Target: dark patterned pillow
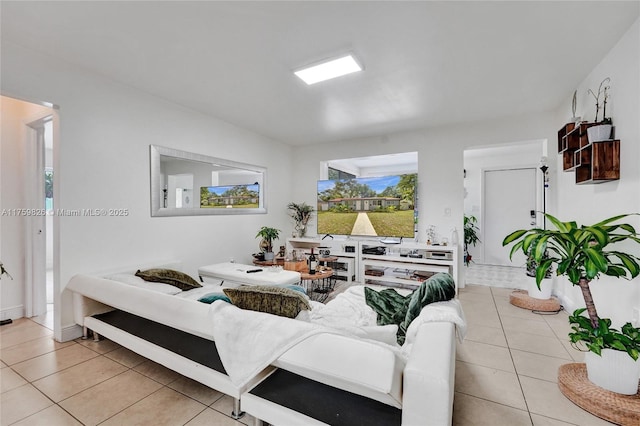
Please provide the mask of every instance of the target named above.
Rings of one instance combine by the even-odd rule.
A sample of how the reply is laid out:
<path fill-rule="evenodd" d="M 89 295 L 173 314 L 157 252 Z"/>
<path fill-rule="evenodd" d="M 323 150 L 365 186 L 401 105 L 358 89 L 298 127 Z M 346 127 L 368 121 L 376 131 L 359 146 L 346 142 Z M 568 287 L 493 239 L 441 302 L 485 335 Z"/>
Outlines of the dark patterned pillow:
<path fill-rule="evenodd" d="M 312 310 L 305 295 L 298 291 L 285 288 L 268 286 L 242 286 L 237 288 L 228 288 L 223 290 L 225 294 L 229 297 L 234 305 L 242 309 L 252 310 L 291 318 L 295 318 L 301 310 Z"/>
<path fill-rule="evenodd" d="M 142 271 L 138 270 L 135 275 L 145 280 L 145 281 L 166 283 L 177 287 L 183 290 L 190 290 L 196 288 L 203 287 L 198 282 L 188 275 L 182 272 L 170 269 L 155 268 Z"/>

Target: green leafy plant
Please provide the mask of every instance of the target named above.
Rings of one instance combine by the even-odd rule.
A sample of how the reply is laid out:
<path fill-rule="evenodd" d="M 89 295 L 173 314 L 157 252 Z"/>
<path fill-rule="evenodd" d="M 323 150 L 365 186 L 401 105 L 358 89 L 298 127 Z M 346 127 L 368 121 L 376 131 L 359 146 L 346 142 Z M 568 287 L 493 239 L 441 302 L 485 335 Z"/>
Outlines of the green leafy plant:
<path fill-rule="evenodd" d="M 256 238 L 262 238 L 261 247 L 265 252 L 272 252 L 273 248 L 273 241 L 279 238 L 280 230 L 275 228 L 263 226 L 257 233 Z"/>
<path fill-rule="evenodd" d="M 562 222 L 553 216 L 545 213 L 546 218 L 556 229 L 542 229 L 516 230 L 503 239 L 503 246 L 514 243 L 510 253 L 510 257 L 520 249 L 526 254 L 531 253 L 537 265 L 535 275 L 538 286 L 550 269 L 555 265 L 557 275 L 565 275 L 572 284 L 580 287 L 586 307 L 576 310 L 570 318 L 573 331 L 570 335 L 573 344 L 583 341 L 590 351 L 599 354 L 602 348 L 607 348 L 626 351 L 632 358 L 637 357 L 637 336 L 638 330 L 629 324 L 624 326 L 622 333 L 610 328 L 611 321 L 598 316 L 589 285 L 592 280 L 597 278 L 602 274 L 619 278 L 632 279 L 640 274 L 640 259 L 634 255 L 615 250 L 607 249 L 609 245 L 625 241 L 640 243 L 640 239 L 633 225 L 613 223 L 631 215 L 627 214 L 614 216 L 590 226 L 578 226 L 576 222 Z M 581 315 L 586 311 L 587 317 Z"/>
<path fill-rule="evenodd" d="M 534 254 L 533 249 L 536 244 L 532 244 L 527 254 L 526 267 L 526 272 L 527 276 L 532 277 L 536 277 L 536 271 L 539 264 L 536 260 Z M 553 271 L 550 267 L 546 272 L 544 276 L 545 279 L 553 277 L 552 276 Z M 541 262 L 546 261 L 549 257 L 548 252 L 545 252 L 542 257 Z M 539 284 L 537 282 L 538 286 L 539 288 Z"/>
<path fill-rule="evenodd" d="M 477 225 L 477 218 L 472 215 L 464 215 L 464 263 L 468 266 L 471 261 L 472 256 L 469 254 L 468 249 L 469 246 L 475 246 L 479 242 L 481 242 L 478 235 L 479 229 Z"/>
<path fill-rule="evenodd" d="M 305 203 L 298 203 L 290 202 L 287 207 L 288 208 L 290 217 L 292 217 L 296 223 L 295 228 L 302 237 L 306 232 L 306 227 L 308 222 L 311 218 L 312 214 L 315 210 L 313 207 Z"/>
<path fill-rule="evenodd" d="M 598 355 L 601 355 L 602 350 L 606 348 L 627 352 L 633 360 L 637 360 L 640 354 L 640 331 L 629 322 L 624 325 L 620 331 L 611 327 L 611 320 L 600 318 L 597 327 L 593 326 L 588 318 L 582 315 L 587 308 L 576 309 L 573 315 L 569 316 L 569 320 L 572 325 L 572 331 L 568 334 L 573 347 L 579 350 L 587 350 L 593 352 Z"/>

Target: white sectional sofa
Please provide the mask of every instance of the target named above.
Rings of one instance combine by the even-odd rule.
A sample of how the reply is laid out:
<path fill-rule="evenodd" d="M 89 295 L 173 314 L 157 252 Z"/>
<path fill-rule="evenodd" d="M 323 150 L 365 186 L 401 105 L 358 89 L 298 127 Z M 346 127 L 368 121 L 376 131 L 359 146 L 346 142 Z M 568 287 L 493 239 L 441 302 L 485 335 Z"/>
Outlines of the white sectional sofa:
<path fill-rule="evenodd" d="M 323 424 L 353 424 L 355 416 L 362 419 L 361 424 L 388 424 L 444 426 L 451 423 L 454 387 L 456 328 L 461 326 L 460 321 L 451 322 L 442 312 L 449 309 L 455 318 L 455 306 L 425 307 L 411 333 L 411 344 L 400 348 L 367 338 L 371 331 L 360 337 L 341 332 L 316 332 L 282 352 L 248 380 L 239 385 L 227 373 L 214 337 L 219 324 L 211 310 L 227 302 L 215 302 L 212 306 L 181 294 L 171 295 L 98 276 L 75 275 L 66 287 L 74 293 L 75 322 L 171 369 L 235 398 L 234 416 L 240 415 L 240 407 L 258 419 L 274 425 Z M 241 310 L 228 304 L 241 316 L 265 315 L 279 327 L 288 327 L 300 320 Z M 196 290 L 202 294 L 208 291 L 219 291 L 220 286 Z M 324 403 L 314 402 L 314 394 L 323 395 Z M 307 393 L 299 391 L 298 386 L 306 387 Z M 362 416 L 374 416 L 368 420 Z"/>

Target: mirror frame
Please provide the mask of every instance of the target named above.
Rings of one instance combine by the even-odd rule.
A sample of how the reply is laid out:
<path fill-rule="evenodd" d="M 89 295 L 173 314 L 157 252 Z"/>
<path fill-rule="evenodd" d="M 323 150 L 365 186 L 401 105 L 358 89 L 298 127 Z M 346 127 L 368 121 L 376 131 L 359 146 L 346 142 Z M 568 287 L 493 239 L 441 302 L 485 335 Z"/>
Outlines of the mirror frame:
<path fill-rule="evenodd" d="M 150 145 L 150 169 L 151 213 L 151 217 L 218 215 L 267 214 L 266 200 L 267 180 L 267 169 L 263 167 L 219 158 L 155 145 Z M 161 172 L 161 156 L 173 157 L 179 159 L 215 164 L 228 167 L 246 170 L 262 174 L 262 183 L 260 184 L 259 203 L 259 208 L 234 208 L 230 209 L 220 208 L 169 208 L 161 207 L 162 198 L 161 193 L 162 189 L 160 180 Z"/>

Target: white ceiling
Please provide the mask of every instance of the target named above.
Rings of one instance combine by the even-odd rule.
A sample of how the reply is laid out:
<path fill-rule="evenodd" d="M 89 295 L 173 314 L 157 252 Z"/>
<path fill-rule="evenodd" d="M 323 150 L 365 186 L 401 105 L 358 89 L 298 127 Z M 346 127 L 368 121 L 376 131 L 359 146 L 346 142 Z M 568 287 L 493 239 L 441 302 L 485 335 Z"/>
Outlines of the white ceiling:
<path fill-rule="evenodd" d="M 102 1 L 1 1 L 1 39 L 35 50 L 41 51 L 152 94 L 290 144 L 299 145 L 377 135 L 432 126 L 538 112 L 558 108 L 639 16 L 639 1 L 541 1 L 523 2 L 459 1 L 249 2 L 195 1 Z M 308 87 L 290 72 L 295 68 L 347 51 L 355 52 L 366 70 Z"/>

